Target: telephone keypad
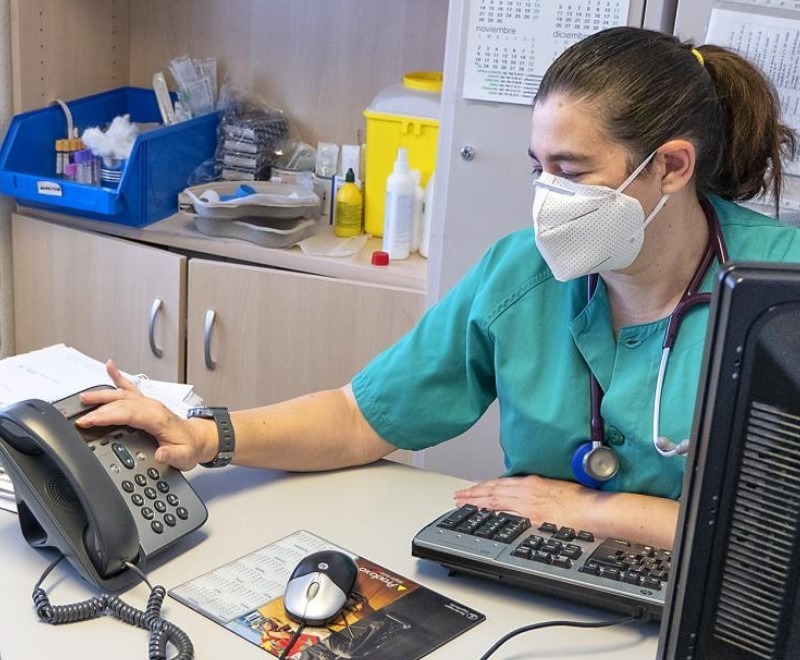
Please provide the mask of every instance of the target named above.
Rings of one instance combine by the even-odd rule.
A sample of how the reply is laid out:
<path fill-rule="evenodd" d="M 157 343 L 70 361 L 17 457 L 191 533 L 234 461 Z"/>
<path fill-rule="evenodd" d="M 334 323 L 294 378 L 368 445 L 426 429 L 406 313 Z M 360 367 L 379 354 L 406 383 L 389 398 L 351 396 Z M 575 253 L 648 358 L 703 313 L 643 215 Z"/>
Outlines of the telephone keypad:
<path fill-rule="evenodd" d="M 111 477 L 121 490 L 127 494 L 139 532 L 141 546 L 148 555 L 161 549 L 202 524 L 208 516 L 205 507 L 180 472 L 170 467 L 156 464 L 153 458 L 156 443 L 144 433 L 128 427 L 124 428 L 90 442 L 90 447 L 105 466 Z"/>

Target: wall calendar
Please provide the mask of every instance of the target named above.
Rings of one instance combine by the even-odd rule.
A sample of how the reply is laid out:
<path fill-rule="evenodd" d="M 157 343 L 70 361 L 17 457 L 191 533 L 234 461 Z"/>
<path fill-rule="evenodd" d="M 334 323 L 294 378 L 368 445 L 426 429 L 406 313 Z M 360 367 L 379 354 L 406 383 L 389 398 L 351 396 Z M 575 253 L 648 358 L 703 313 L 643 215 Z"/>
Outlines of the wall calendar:
<path fill-rule="evenodd" d="M 472 0 L 469 4 L 469 19 L 463 89 L 463 98 L 530 105 L 547 68 L 558 55 L 570 45 L 595 32 L 611 27 L 628 24 L 629 0 Z"/>

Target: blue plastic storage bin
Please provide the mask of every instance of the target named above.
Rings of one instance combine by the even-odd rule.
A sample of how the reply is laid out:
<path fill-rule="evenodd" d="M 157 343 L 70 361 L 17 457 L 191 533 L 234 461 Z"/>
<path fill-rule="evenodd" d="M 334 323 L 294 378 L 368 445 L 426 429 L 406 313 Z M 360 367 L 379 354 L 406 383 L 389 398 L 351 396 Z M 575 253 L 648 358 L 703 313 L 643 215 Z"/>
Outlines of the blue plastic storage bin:
<path fill-rule="evenodd" d="M 58 105 L 16 115 L 11 122 L 0 151 L 0 192 L 15 198 L 20 205 L 35 207 L 133 226 L 145 226 L 178 211 L 177 194 L 187 187 L 189 176 L 204 161 L 213 157 L 216 145 L 216 130 L 219 118 L 216 113 L 147 131 L 137 136 L 118 188 L 109 188 L 68 181 L 56 177 L 55 139 L 66 137 L 66 122 L 63 111 Z M 91 126 L 105 127 L 115 116 L 129 114 L 132 122 L 141 123 L 162 122 L 154 93 L 151 89 L 124 87 L 68 102 L 74 125 L 80 132 Z"/>

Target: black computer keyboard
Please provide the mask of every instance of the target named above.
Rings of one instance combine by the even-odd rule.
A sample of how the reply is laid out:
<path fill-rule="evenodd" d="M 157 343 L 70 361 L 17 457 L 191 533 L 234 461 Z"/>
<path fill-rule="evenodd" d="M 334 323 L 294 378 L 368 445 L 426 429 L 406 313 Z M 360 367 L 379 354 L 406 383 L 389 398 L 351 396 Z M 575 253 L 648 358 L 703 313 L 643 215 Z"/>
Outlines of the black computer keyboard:
<path fill-rule="evenodd" d="M 613 611 L 660 621 L 671 563 L 671 551 L 615 538 L 596 539 L 591 533 L 546 522 L 534 529 L 527 518 L 467 505 L 439 517 L 421 530 L 412 540 L 412 555 L 437 562 L 454 571 L 506 582 L 534 591 L 555 595 Z"/>

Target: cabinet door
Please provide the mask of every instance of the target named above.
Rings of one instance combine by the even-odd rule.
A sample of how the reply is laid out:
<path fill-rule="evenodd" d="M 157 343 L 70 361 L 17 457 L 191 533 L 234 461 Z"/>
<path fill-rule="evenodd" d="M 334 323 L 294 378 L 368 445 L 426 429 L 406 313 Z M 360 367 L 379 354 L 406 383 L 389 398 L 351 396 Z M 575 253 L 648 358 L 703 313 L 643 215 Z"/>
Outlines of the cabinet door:
<path fill-rule="evenodd" d="M 99 235 L 15 214 L 12 224 L 16 350 L 21 353 L 61 342 L 99 360 L 113 358 L 122 369 L 131 373 L 143 373 L 157 380 L 183 381 L 184 361 L 186 257 L 128 241 Z"/>
<path fill-rule="evenodd" d="M 188 328 L 187 343 L 187 380 L 209 404 L 222 404 L 237 408 L 260 406 L 317 390 L 342 386 L 372 357 L 389 345 L 414 325 L 424 309 L 424 293 L 324 277 L 192 258 L 189 263 Z"/>

